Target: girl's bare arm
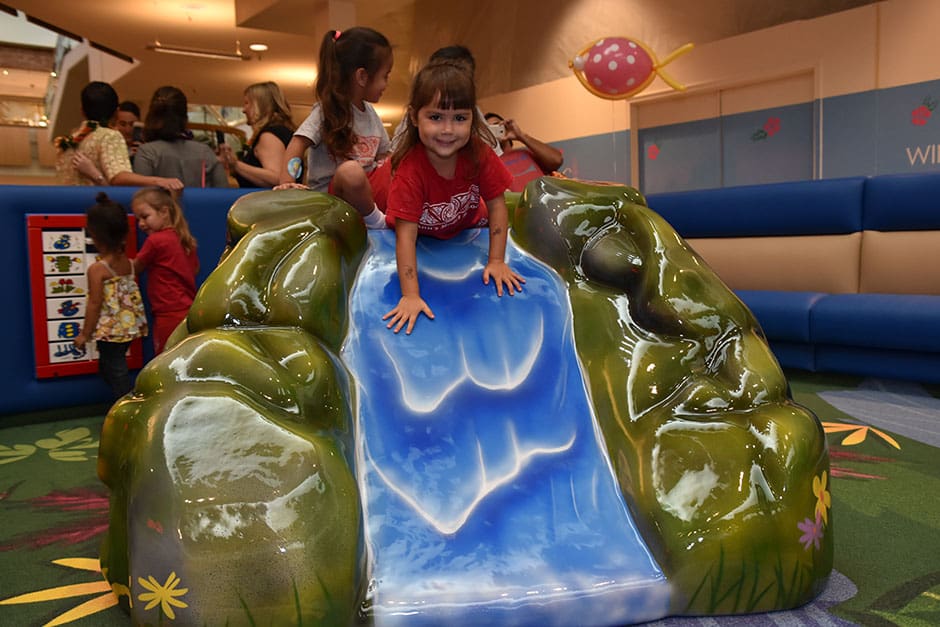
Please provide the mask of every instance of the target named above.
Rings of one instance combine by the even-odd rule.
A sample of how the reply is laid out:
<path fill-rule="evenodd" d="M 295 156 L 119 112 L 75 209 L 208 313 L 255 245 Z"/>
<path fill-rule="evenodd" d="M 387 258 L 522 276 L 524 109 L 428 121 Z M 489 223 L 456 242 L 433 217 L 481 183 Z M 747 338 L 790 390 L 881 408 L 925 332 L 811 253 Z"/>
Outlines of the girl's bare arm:
<path fill-rule="evenodd" d="M 387 328 L 393 328 L 396 334 L 405 326 L 407 335 L 411 333 L 418 317 L 423 313 L 433 320 L 434 315 L 430 308 L 421 297 L 417 273 L 416 246 L 418 231 L 418 223 L 396 220 L 396 260 L 402 296 L 398 304 L 391 310 L 383 316 L 383 320 L 389 320 Z"/>
<path fill-rule="evenodd" d="M 73 344 L 79 348 L 83 348 L 89 339 L 93 338 L 102 306 L 103 292 L 103 283 L 108 274 L 106 268 L 99 262 L 89 267 L 87 272 L 88 284 L 88 296 L 86 300 L 86 307 L 84 320 L 81 332 L 73 340 Z"/>
<path fill-rule="evenodd" d="M 294 134 L 285 151 L 279 173 L 279 181 L 275 189 L 279 189 L 300 188 L 305 189 L 307 186 L 297 182 L 288 170 L 289 165 L 292 159 L 296 158 L 302 160 L 305 152 L 313 144 L 308 138 Z"/>
<path fill-rule="evenodd" d="M 488 260 L 483 272 L 483 282 L 488 285 L 490 278 L 494 280 L 498 296 L 502 296 L 504 284 L 510 295 L 517 291 L 521 291 L 525 279 L 510 269 L 505 262 L 505 258 L 508 236 L 508 211 L 503 194 L 491 199 L 486 199 L 486 203 L 489 213 L 489 222 L 490 236 Z"/>

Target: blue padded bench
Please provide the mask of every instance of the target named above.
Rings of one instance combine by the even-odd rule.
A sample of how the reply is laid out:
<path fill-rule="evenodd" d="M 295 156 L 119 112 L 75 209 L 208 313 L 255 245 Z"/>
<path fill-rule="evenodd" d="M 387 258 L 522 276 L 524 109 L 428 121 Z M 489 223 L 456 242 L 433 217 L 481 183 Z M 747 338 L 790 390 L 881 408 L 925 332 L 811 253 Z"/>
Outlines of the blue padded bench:
<path fill-rule="evenodd" d="M 756 315 L 781 365 L 788 367 L 940 383 L 940 174 L 928 173 L 794 182 L 649 195 L 648 206 L 666 218 Z"/>

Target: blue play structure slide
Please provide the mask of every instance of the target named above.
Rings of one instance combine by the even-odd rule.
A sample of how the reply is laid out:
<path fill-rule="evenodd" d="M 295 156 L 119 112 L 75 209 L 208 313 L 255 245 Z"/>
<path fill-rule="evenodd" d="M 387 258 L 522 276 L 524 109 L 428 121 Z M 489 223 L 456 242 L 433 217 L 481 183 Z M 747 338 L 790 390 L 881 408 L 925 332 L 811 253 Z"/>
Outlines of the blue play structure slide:
<path fill-rule="evenodd" d="M 366 546 L 371 564 L 369 602 L 376 625 L 502 624 L 605 625 L 648 621 L 668 614 L 669 584 L 639 535 L 617 485 L 592 413 L 575 350 L 568 296 L 556 273 L 510 244 L 506 260 L 527 281 L 521 294 L 498 298 L 493 285 L 482 284 L 482 263 L 487 257 L 488 233 L 472 229 L 447 242 L 419 238 L 418 263 L 422 295 L 437 317 L 432 321 L 422 316 L 411 335 L 388 331 L 380 318 L 397 303 L 400 293 L 395 265 L 395 239 L 392 231 L 370 232 L 370 248 L 351 297 L 350 326 L 342 357 L 357 381 L 357 466 L 364 505 Z"/>

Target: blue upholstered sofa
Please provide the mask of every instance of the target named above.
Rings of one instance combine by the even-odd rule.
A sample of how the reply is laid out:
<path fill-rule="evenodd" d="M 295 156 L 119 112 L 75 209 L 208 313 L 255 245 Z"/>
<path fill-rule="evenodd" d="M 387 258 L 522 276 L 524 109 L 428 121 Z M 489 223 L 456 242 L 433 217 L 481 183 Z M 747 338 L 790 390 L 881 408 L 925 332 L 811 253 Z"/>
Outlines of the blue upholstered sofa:
<path fill-rule="evenodd" d="M 650 195 L 647 200 L 650 207 L 668 220 L 756 315 L 781 365 L 799 369 L 888 377 L 927 382 L 940 382 L 940 173 L 849 178 L 737 187 Z"/>

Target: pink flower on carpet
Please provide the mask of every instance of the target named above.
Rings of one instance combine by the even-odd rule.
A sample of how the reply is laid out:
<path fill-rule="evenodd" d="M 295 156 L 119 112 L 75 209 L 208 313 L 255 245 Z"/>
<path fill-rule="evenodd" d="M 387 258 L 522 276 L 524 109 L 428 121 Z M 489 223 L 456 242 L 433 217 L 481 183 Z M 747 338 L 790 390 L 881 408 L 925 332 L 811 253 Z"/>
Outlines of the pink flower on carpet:
<path fill-rule="evenodd" d="M 842 450 L 839 444 L 832 444 L 830 450 L 830 458 L 831 462 L 830 473 L 831 477 L 862 479 L 869 479 L 886 480 L 887 476 L 860 472 L 853 469 L 839 465 L 842 460 L 855 463 L 863 463 L 873 464 L 892 463 L 898 460 L 884 457 L 860 454 L 850 450 Z"/>
<path fill-rule="evenodd" d="M 656 160 L 659 154 L 660 150 L 656 144 L 653 144 L 648 147 L 647 154 L 648 159 L 652 160 Z"/>
<path fill-rule="evenodd" d="M 799 529 L 803 534 L 799 540 L 803 545 L 807 551 L 812 543 L 818 551 L 820 547 L 820 542 L 823 536 L 823 523 L 819 512 L 817 510 L 814 521 L 808 518 L 805 519 L 797 525 Z"/>
<path fill-rule="evenodd" d="M 10 539 L 7 543 L 0 545 L 0 552 L 15 550 L 28 546 L 39 548 L 59 544 L 74 545 L 94 539 L 104 533 L 108 527 L 109 496 L 103 489 L 75 488 L 68 490 L 58 490 L 20 502 L 14 502 L 10 506 L 29 507 L 37 510 L 42 509 L 63 513 L 81 513 L 83 517 L 73 517 L 47 529 L 33 529 Z"/>

